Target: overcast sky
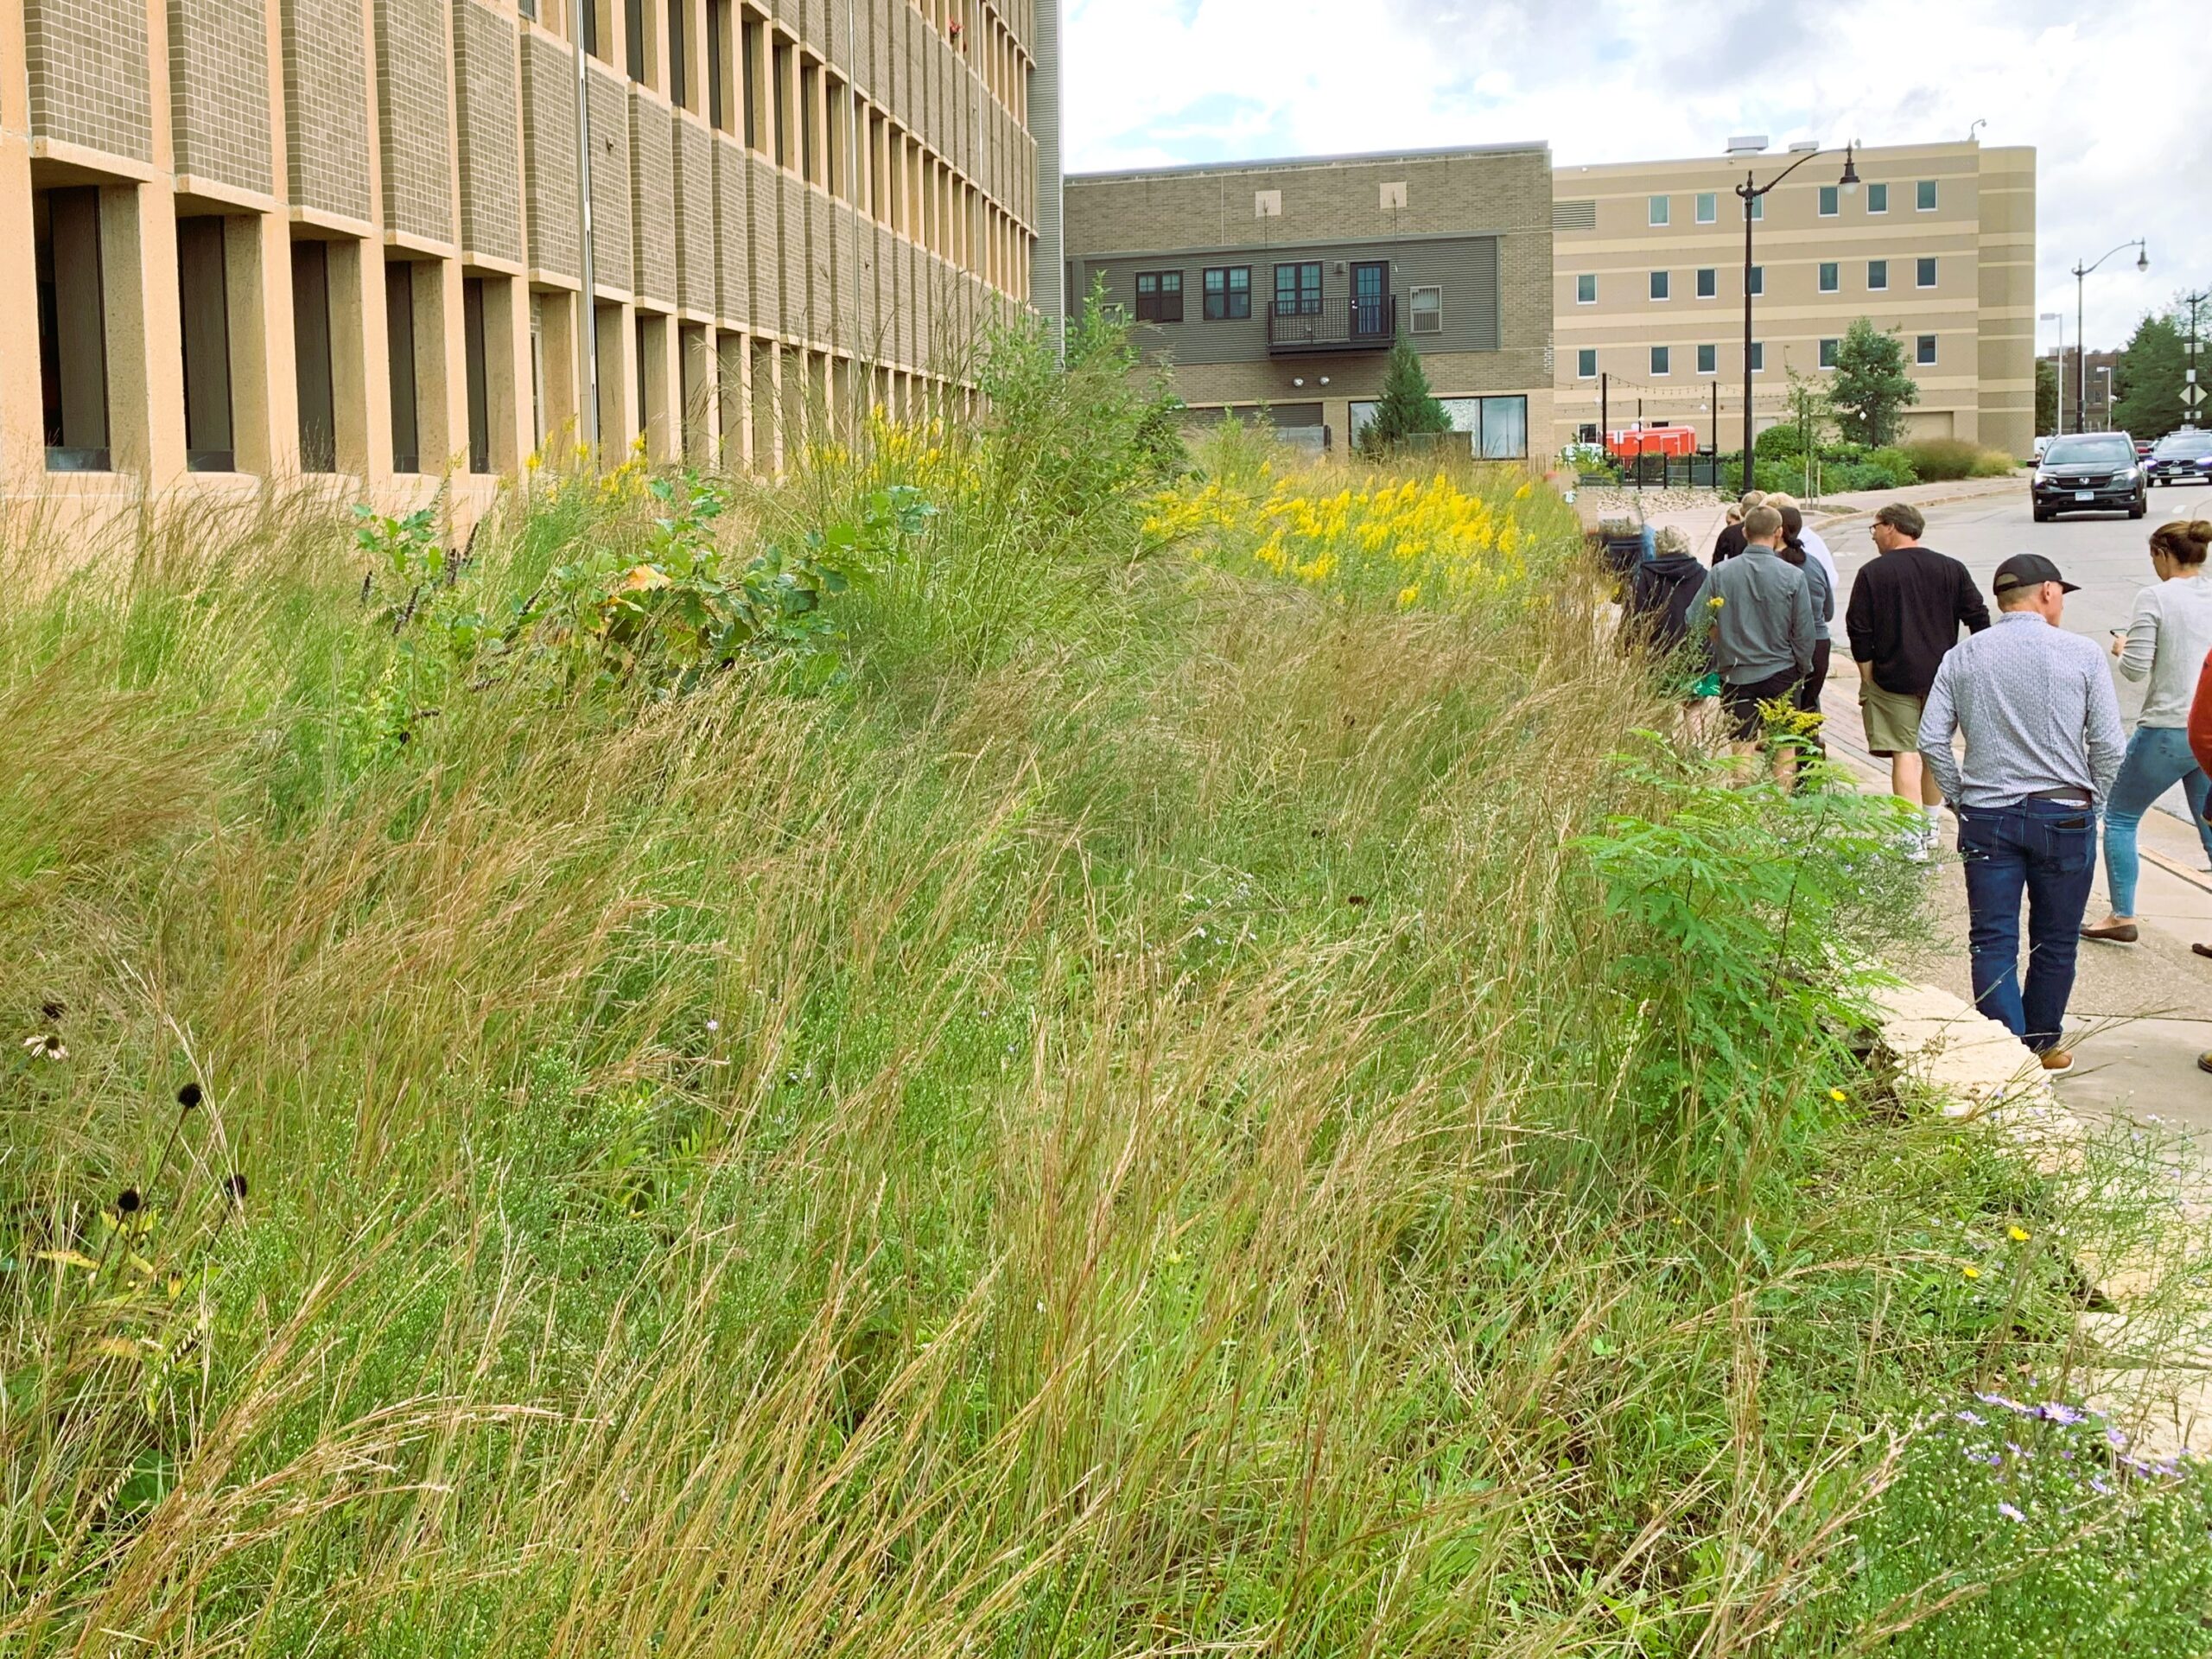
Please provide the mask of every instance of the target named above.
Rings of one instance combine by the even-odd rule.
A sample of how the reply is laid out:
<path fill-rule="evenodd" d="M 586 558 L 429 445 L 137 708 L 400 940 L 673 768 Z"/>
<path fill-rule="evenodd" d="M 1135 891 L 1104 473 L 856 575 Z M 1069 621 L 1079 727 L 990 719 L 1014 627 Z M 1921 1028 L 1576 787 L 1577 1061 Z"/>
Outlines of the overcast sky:
<path fill-rule="evenodd" d="M 2064 309 L 2074 340 L 2075 264 L 2139 235 L 2149 238 L 2152 272 L 2139 276 L 2126 254 L 2088 279 L 2088 332 L 2094 346 L 2122 341 L 2141 314 L 2183 289 L 2212 287 L 2212 94 L 2205 92 L 2205 0 L 1614 0 L 1579 7 L 1528 0 L 1067 0 L 1067 165 L 1075 171 L 1314 154 L 1546 139 L 1558 164 L 1719 155 L 1730 134 L 1765 132 L 1779 151 L 1793 138 L 1887 143 L 1961 138 L 1982 118 L 1982 142 L 2038 149 L 2040 312 Z M 2039 346 L 2050 349 L 2054 326 L 2039 324 Z"/>

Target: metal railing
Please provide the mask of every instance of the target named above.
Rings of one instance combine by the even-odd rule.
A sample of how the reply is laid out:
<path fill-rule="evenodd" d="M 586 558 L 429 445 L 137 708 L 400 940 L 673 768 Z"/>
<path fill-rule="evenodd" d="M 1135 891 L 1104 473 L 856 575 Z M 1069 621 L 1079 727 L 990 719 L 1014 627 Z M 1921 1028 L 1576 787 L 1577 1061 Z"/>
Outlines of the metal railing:
<path fill-rule="evenodd" d="M 1397 307 L 1395 295 L 1357 300 L 1346 296 L 1293 302 L 1269 302 L 1268 311 L 1268 340 L 1271 353 L 1336 351 L 1385 350 L 1390 346 L 1397 328 Z"/>

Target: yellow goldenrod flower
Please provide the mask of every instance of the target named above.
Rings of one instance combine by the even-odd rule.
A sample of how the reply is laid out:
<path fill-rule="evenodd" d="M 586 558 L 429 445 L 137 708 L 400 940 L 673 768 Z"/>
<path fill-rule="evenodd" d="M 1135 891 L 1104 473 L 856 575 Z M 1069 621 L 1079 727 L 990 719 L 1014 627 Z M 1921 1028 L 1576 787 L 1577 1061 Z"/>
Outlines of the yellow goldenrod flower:
<path fill-rule="evenodd" d="M 2030 1241 L 2031 1234 L 2016 1224 L 2008 1227 L 2008 1236 L 2014 1243 L 2024 1243 Z"/>

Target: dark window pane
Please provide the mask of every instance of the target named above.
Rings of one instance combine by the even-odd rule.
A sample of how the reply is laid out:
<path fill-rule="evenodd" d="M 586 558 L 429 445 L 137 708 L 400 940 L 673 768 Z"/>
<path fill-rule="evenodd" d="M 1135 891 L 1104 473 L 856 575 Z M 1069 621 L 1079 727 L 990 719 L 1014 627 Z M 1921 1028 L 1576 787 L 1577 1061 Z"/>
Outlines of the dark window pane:
<path fill-rule="evenodd" d="M 327 247 L 322 241 L 294 242 L 291 249 L 295 351 L 301 463 L 303 472 L 325 474 L 335 472 L 334 407 L 328 302 Z"/>
<path fill-rule="evenodd" d="M 234 469 L 224 219 L 212 216 L 180 219 L 176 228 L 185 400 L 187 466 L 194 471 L 230 471 Z"/>

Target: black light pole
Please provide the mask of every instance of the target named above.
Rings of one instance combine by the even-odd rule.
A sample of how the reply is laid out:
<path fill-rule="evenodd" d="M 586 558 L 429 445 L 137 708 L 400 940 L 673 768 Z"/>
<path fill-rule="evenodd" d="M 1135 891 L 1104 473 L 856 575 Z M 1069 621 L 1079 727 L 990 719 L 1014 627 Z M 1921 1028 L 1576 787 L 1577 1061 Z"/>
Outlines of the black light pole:
<path fill-rule="evenodd" d="M 2085 264 L 2077 263 L 2071 273 L 2077 278 L 2077 319 L 2076 432 L 2085 431 L 2086 385 L 2088 370 L 2086 363 L 2086 336 L 2083 331 L 2084 314 L 2084 278 L 2113 255 L 2132 247 L 2140 251 L 2137 266 L 2139 272 L 2148 271 L 2147 250 L 2144 238 L 2137 238 L 2117 245 L 2096 261 Z"/>
<path fill-rule="evenodd" d="M 2212 294 L 2201 291 L 2182 296 L 2189 308 L 2190 323 L 2187 342 L 2187 368 L 2183 392 L 2185 423 L 2194 426 L 2203 396 L 2197 376 L 2199 344 L 2198 310 L 2212 297 Z"/>
<path fill-rule="evenodd" d="M 1744 437 L 1741 489 L 1747 494 L 1753 486 L 1755 433 L 1752 384 L 1753 315 L 1752 277 L 1754 205 L 1806 162 L 1833 150 L 1808 150 L 1764 186 L 1757 185 L 1754 174 L 1747 170 L 1745 182 L 1734 188 L 1744 205 L 1745 239 L 1744 278 Z M 1846 147 L 1846 164 L 1838 183 L 1844 194 L 1855 196 L 1860 181 L 1855 168 L 1855 141 Z"/>

